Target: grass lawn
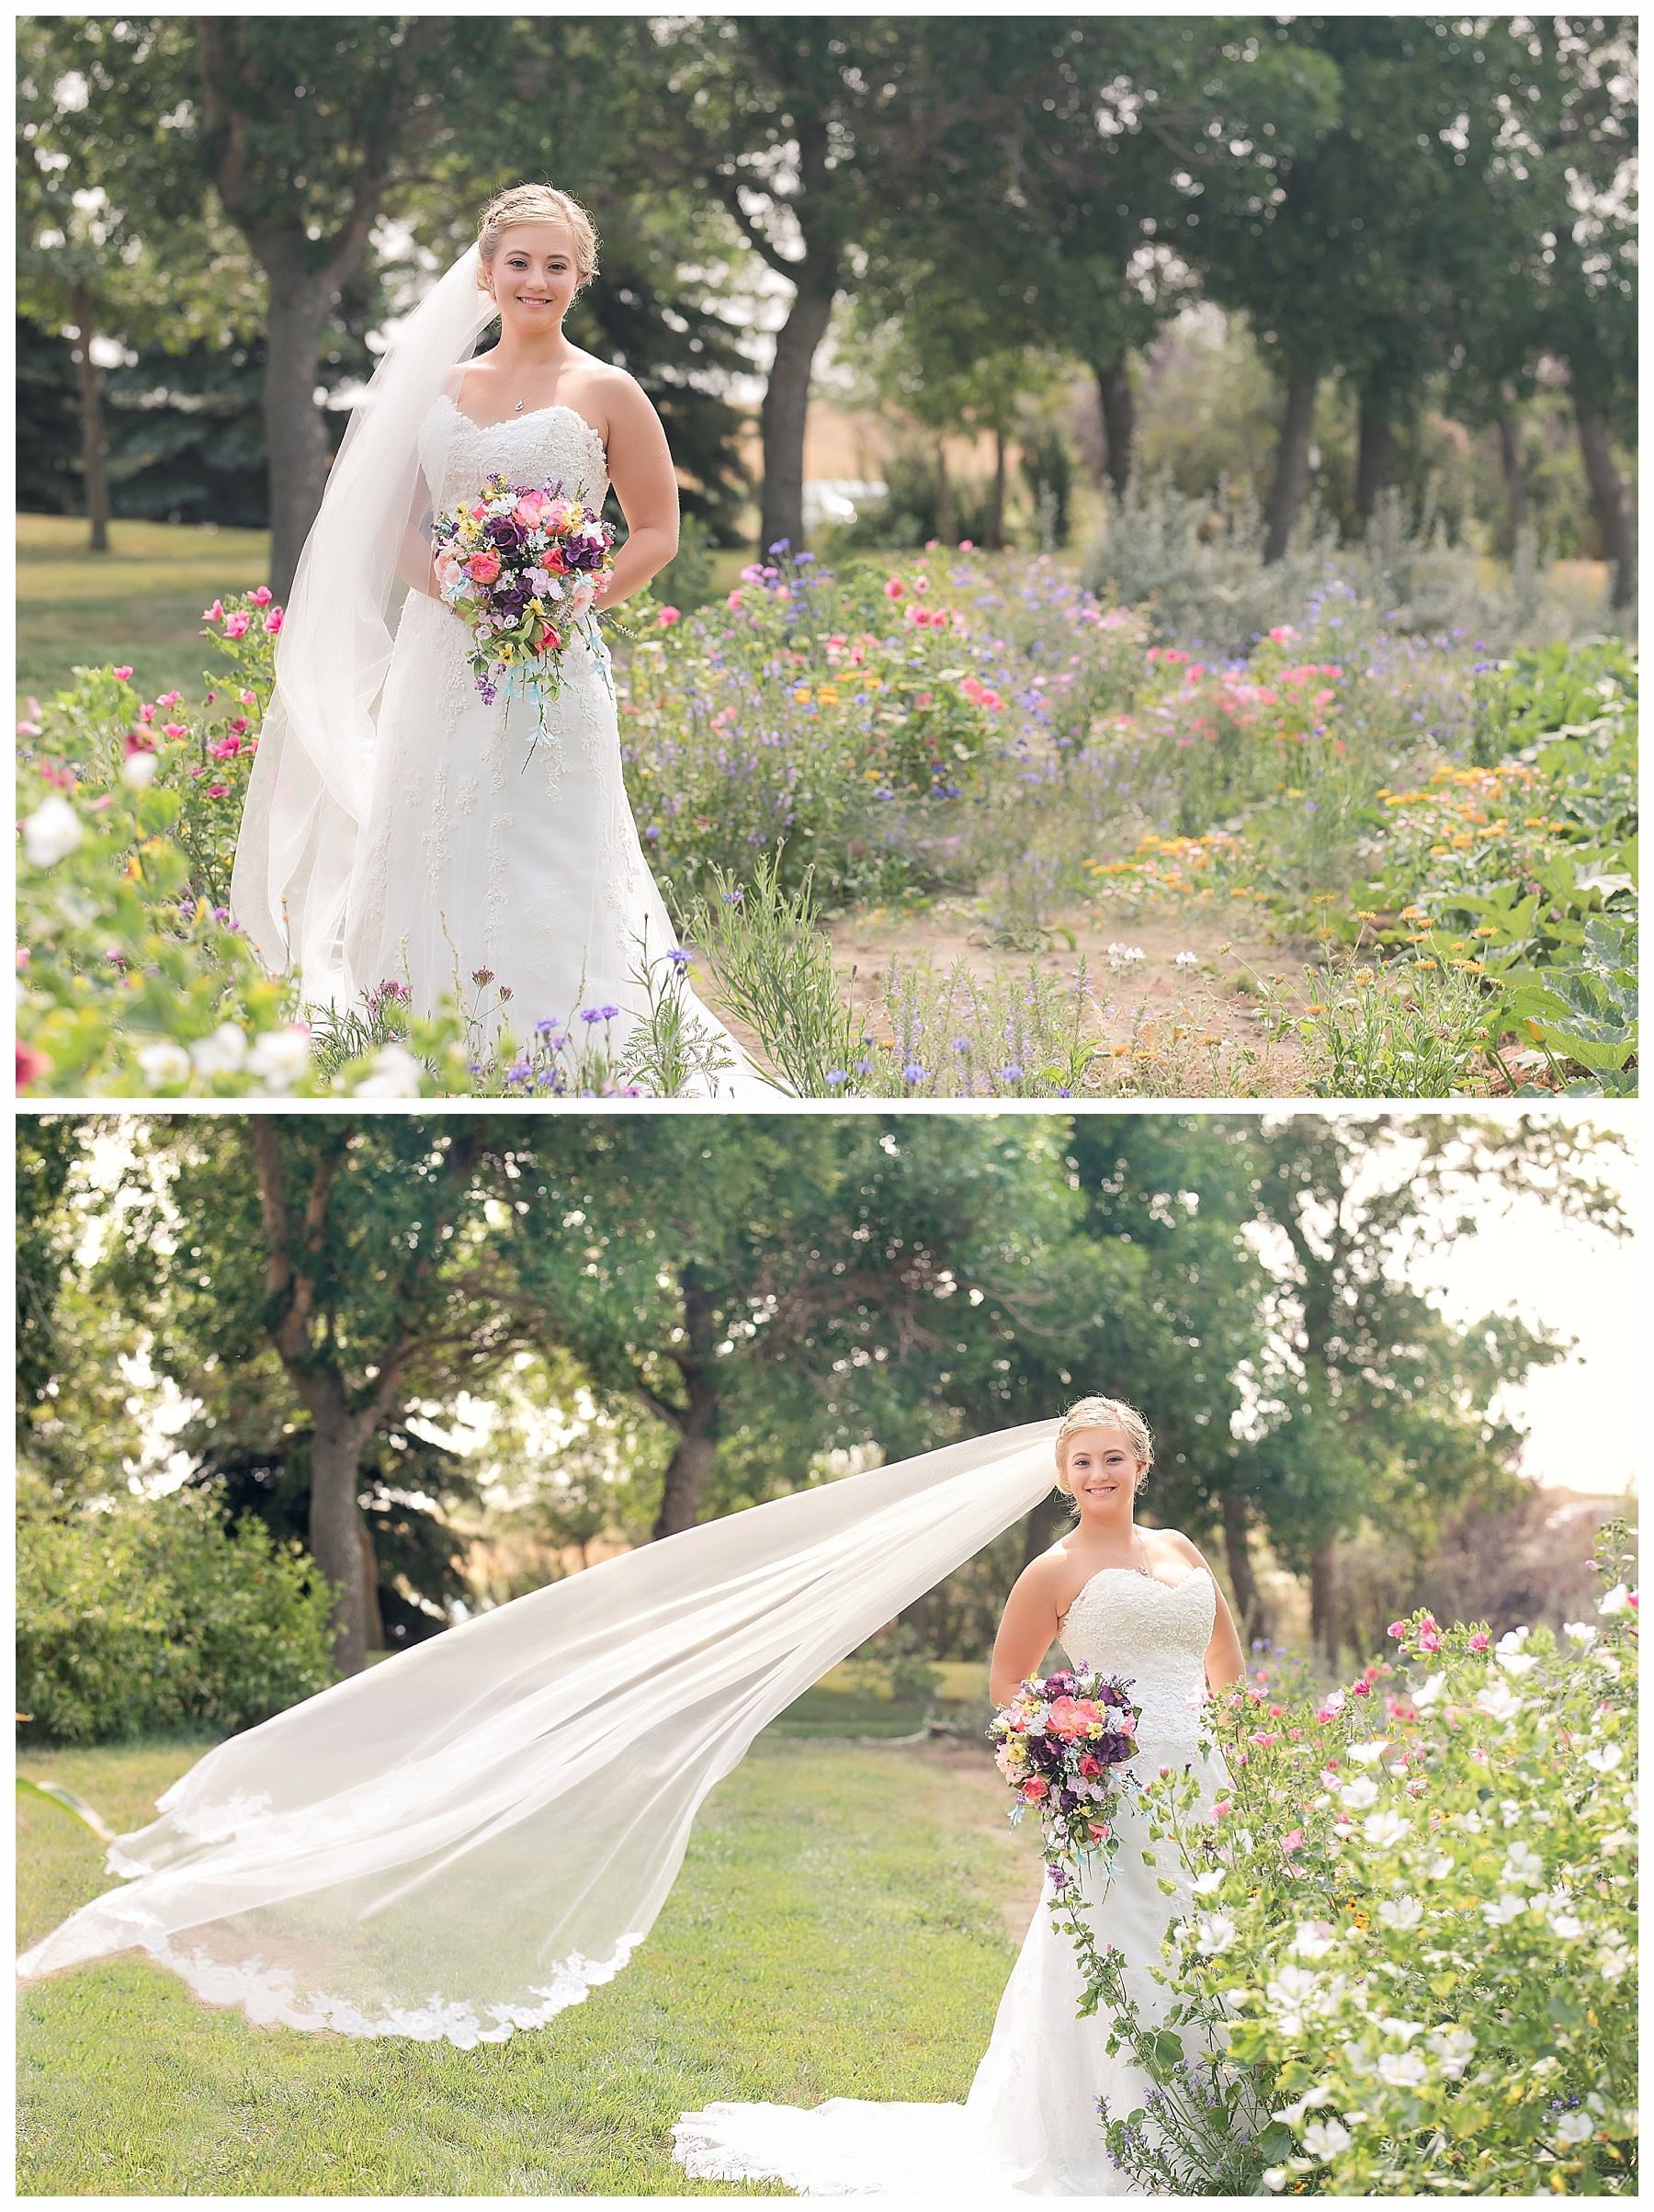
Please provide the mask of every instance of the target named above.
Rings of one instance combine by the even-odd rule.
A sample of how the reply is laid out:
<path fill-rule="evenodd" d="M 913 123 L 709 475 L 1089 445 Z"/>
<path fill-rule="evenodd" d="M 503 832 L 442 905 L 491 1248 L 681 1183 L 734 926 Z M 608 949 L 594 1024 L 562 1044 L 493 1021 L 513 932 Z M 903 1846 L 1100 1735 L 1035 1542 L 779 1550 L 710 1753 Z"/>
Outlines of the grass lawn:
<path fill-rule="evenodd" d="M 1003 1787 L 982 1752 L 810 1741 L 784 1730 L 766 1733 L 702 1810 L 679 1881 L 648 1943 L 625 1973 L 550 2026 L 475 2052 L 250 2026 L 239 2013 L 202 2007 L 172 1975 L 135 1957 L 78 1968 L 28 1990 L 19 2008 L 17 2193 L 24 2195 L 564 2195 L 786 2194 L 686 2182 L 670 2158 L 670 2126 L 681 2112 L 720 2098 L 813 2104 L 833 2094 L 925 2101 L 964 2096 L 1039 1884 L 1032 1838 L 1006 1826 Z M 37 1801 L 18 1820 L 18 1940 L 24 1945 L 108 1885 L 96 1841 L 76 1822 Z M 142 1824 L 157 1794 L 199 1756 L 199 1746 L 169 1744 L 25 1755 L 22 1771 L 74 1787 L 120 1830 Z"/>
<path fill-rule="evenodd" d="M 87 525 L 82 518 L 20 515 L 17 518 L 17 689 L 19 705 L 30 693 L 43 698 L 70 684 L 74 664 L 130 664 L 138 694 L 146 699 L 174 687 L 194 701 L 206 690 L 200 676 L 213 657 L 199 635 L 201 608 L 226 591 L 249 589 L 266 580 L 269 533 L 119 520 L 110 526 L 111 551 L 98 556 L 86 550 Z"/>

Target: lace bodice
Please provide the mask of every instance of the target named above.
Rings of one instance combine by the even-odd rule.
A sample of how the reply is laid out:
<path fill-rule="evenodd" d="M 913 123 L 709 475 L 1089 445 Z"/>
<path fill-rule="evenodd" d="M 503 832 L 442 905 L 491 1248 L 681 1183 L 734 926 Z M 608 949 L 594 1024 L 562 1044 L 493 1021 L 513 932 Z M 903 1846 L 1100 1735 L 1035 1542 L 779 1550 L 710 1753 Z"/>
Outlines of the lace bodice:
<path fill-rule="evenodd" d="M 475 494 L 491 475 L 503 472 L 515 482 L 540 485 L 560 482 L 568 494 L 578 493 L 590 508 L 600 512 L 607 486 L 606 458 L 599 434 L 571 408 L 557 404 L 483 427 L 478 426 L 445 394 L 428 414 L 420 437 L 421 463 L 436 512 L 447 512 L 462 498 Z"/>
<path fill-rule="evenodd" d="M 1138 1739 L 1144 1751 L 1186 1750 L 1198 1735 L 1198 1717 L 1205 1688 L 1204 1659 L 1215 1621 L 1216 1597 L 1212 1578 L 1201 1568 L 1173 1587 L 1128 1569 L 1106 1569 L 1093 1576 L 1071 1603 L 1061 1633 L 1062 1647 L 1073 1664 L 1095 1668 L 1133 1683 L 1132 1697 L 1142 1708 Z"/>

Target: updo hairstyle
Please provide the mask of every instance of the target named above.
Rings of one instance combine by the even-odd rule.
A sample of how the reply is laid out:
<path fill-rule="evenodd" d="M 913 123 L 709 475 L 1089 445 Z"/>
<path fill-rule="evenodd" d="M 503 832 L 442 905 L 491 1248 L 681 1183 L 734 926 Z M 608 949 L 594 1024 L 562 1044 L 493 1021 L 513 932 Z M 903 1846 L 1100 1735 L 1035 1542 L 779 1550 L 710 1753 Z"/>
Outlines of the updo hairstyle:
<path fill-rule="evenodd" d="M 513 227 L 534 222 L 553 222 L 567 228 L 572 235 L 580 289 L 597 271 L 598 237 L 590 216 L 570 195 L 549 185 L 523 183 L 495 196 L 481 212 L 478 231 L 479 285 L 492 290 L 487 279 L 504 234 Z"/>
<path fill-rule="evenodd" d="M 1057 1486 L 1066 1495 L 1072 1496 L 1067 1482 L 1067 1460 L 1074 1435 L 1089 1428 L 1110 1427 L 1122 1431 L 1130 1444 L 1141 1471 L 1136 1487 L 1140 1491 L 1153 1459 L 1152 1437 L 1143 1416 L 1129 1404 L 1097 1395 L 1078 1401 L 1065 1412 L 1054 1444 L 1058 1469 Z"/>

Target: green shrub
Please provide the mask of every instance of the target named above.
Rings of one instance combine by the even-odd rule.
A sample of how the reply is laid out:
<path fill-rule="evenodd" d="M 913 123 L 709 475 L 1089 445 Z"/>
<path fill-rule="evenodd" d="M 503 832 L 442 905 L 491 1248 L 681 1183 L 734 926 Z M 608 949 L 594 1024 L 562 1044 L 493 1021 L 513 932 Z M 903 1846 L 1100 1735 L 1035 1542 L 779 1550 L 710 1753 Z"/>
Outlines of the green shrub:
<path fill-rule="evenodd" d="M 29 1742 L 87 1743 L 133 1739 L 201 1722 L 229 1732 L 252 1725 L 317 1692 L 332 1680 L 329 1590 L 297 1546 L 279 1547 L 260 1521 L 246 1519 L 229 1531 L 215 1495 L 191 1492 L 70 1515 L 26 1511 L 18 1528 L 17 1567 L 17 1696 Z"/>

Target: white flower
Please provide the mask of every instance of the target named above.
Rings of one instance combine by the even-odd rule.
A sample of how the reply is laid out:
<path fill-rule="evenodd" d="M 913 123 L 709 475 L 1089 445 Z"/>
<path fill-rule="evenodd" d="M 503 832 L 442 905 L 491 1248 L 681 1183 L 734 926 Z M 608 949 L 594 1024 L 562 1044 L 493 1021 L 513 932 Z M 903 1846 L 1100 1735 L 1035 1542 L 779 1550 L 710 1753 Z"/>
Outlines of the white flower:
<path fill-rule="evenodd" d="M 1516 1800 L 1505 1799 L 1501 1801 L 1501 1810 L 1502 1817 L 1502 1826 L 1508 1830 L 1520 1822 L 1524 1809 L 1520 1802 Z"/>
<path fill-rule="evenodd" d="M 308 1071 L 311 1049 L 309 1032 L 296 1027 L 262 1032 L 255 1040 L 247 1063 L 249 1072 L 263 1081 L 269 1091 L 284 1092 Z"/>
<path fill-rule="evenodd" d="M 1554 1934 L 1563 1941 L 1577 1939 L 1584 1934 L 1584 1925 L 1579 1918 L 1568 1911 L 1558 1910 L 1549 1913 L 1547 1923 Z"/>
<path fill-rule="evenodd" d="M 1392 1811 L 1387 1811 L 1369 1815 L 1364 1824 L 1364 1835 L 1368 1843 L 1377 1849 L 1387 1849 L 1410 1831 L 1412 1823 Z"/>
<path fill-rule="evenodd" d="M 1588 1649 L 1596 1640 L 1600 1631 L 1593 1624 L 1582 1622 L 1565 1623 L 1564 1633 L 1575 1642 Z"/>
<path fill-rule="evenodd" d="M 1509 1630 L 1500 1638 L 1495 1647 L 1496 1653 L 1501 1655 L 1518 1651 L 1530 1634 L 1530 1629 L 1524 1626 Z"/>
<path fill-rule="evenodd" d="M 1483 1905 L 1481 1911 L 1484 1921 L 1489 1927 L 1496 1929 L 1508 1924 L 1524 1914 L 1526 1909 L 1525 1901 L 1519 1896 L 1507 1892 L 1501 1894 L 1496 1902 Z"/>
<path fill-rule="evenodd" d="M 1317 2160 L 1331 2160 L 1350 2145 L 1352 2138 L 1348 2131 L 1337 2118 L 1331 2118 L 1325 2121 L 1311 2122 L 1306 2128 L 1303 2139 L 1306 2153 Z"/>
<path fill-rule="evenodd" d="M 1424 2032 L 1424 2023 L 1411 2022 L 1391 2016 L 1381 2016 L 1377 2022 L 1378 2028 L 1385 2034 L 1399 2036 L 1405 2043 L 1410 2042 L 1412 2037 Z"/>
<path fill-rule="evenodd" d="M 1331 2101 L 1332 2091 L 1323 2084 L 1305 2092 L 1296 2103 L 1287 2105 L 1271 2116 L 1274 2121 L 1296 2127 L 1301 2123 L 1309 2109 Z"/>
<path fill-rule="evenodd" d="M 1205 1870 L 1192 1884 L 1193 1894 L 1196 1896 L 1209 1896 L 1221 1888 L 1226 1877 L 1226 1870 L 1219 1866 Z"/>
<path fill-rule="evenodd" d="M 1347 1755 L 1360 1764 L 1366 1765 L 1374 1764 L 1381 1758 L 1387 1746 L 1383 1740 L 1361 1743 L 1353 1743 L 1347 1747 Z"/>
<path fill-rule="evenodd" d="M 1322 1702 L 1322 1709 L 1335 1715 L 1341 1712 L 1345 1701 L 1345 1692 L 1341 1688 L 1329 1693 Z"/>
<path fill-rule="evenodd" d="M 1619 1745 L 1612 1741 L 1584 1753 L 1584 1763 L 1597 1773 L 1607 1774 L 1614 1772 L 1623 1764 L 1624 1754 Z"/>
<path fill-rule="evenodd" d="M 1424 1683 L 1412 1692 L 1412 1702 L 1417 1710 L 1425 1710 L 1434 1706 L 1441 1697 L 1445 1680 L 1444 1673 L 1439 1672 L 1430 1675 Z"/>
<path fill-rule="evenodd" d="M 1427 2060 L 1421 2054 L 1409 2050 L 1399 2053 L 1383 2053 L 1377 2059 L 1376 2069 L 1381 2079 L 1392 2088 L 1414 2088 L 1424 2081 L 1428 2071 Z"/>
<path fill-rule="evenodd" d="M 1590 2139 L 1595 2131 L 1594 2117 L 1587 2112 L 1574 2111 L 1566 2113 L 1558 2120 L 1557 2133 L 1558 2141 L 1565 2147 L 1581 2143 Z"/>
<path fill-rule="evenodd" d="M 1298 1922 L 1292 1948 L 1299 1957 L 1314 1960 L 1324 1957 L 1336 1944 L 1338 1937 L 1330 1923 L 1317 1920 Z"/>
<path fill-rule="evenodd" d="M 120 769 L 121 779 L 130 788 L 137 790 L 145 788 L 154 777 L 158 766 L 156 755 L 151 752 L 140 750 L 126 756 Z"/>
<path fill-rule="evenodd" d="M 1621 1943 L 1611 1943 L 1604 1945 L 1596 1955 L 1595 1963 L 1603 1978 L 1611 1983 L 1621 1978 L 1629 1970 L 1633 1961 L 1633 1954 L 1628 1946 Z"/>
<path fill-rule="evenodd" d="M 1456 1863 L 1451 1855 L 1441 1852 L 1433 1862 L 1429 1870 L 1429 1878 L 1434 1881 L 1445 1880 L 1454 1873 Z"/>
<path fill-rule="evenodd" d="M 1496 1681 L 1477 1694 L 1474 1703 L 1478 1709 L 1495 1720 L 1508 1721 L 1523 1709 L 1523 1700 L 1517 1698 L 1503 1682 Z"/>
<path fill-rule="evenodd" d="M 1427 2045 L 1441 2059 L 1443 2074 L 1448 2079 L 1456 2081 L 1462 2077 L 1476 2046 L 1476 2037 L 1468 2028 L 1454 2027 L 1431 2034 Z"/>
<path fill-rule="evenodd" d="M 1233 1987 L 1222 1992 L 1223 2002 L 1227 2011 L 1232 2014 L 1237 2015 L 1245 2011 L 1251 2002 L 1252 1992 L 1244 1987 Z"/>
<path fill-rule="evenodd" d="M 415 1097 L 420 1095 L 421 1063 L 401 1045 L 391 1043 L 382 1047 L 374 1058 L 371 1074 L 357 1083 L 353 1095 L 357 1096 Z"/>
<path fill-rule="evenodd" d="M 1536 2079 L 1543 2080 L 1559 2070 L 1560 2061 L 1553 2055 L 1547 2054 L 1534 2062 L 1530 2070 L 1531 2074 Z"/>
<path fill-rule="evenodd" d="M 1192 967 L 1200 965 L 1199 955 L 1186 950 L 1176 955 L 1175 965 L 1182 967 Z"/>
<path fill-rule="evenodd" d="M 1622 1850 L 1627 1851 L 1635 1848 L 1637 1839 L 1629 1829 L 1621 1828 L 1603 1837 L 1598 1848 L 1604 1856 L 1611 1857 Z"/>
<path fill-rule="evenodd" d="M 1479 1814 L 1472 1809 L 1452 1816 L 1456 1824 L 1470 1833 L 1480 1833 L 1483 1827 L 1483 1822 Z"/>
<path fill-rule="evenodd" d="M 85 834 L 82 822 L 68 800 L 54 792 L 22 824 L 27 857 L 33 866 L 51 868 L 81 845 Z"/>
<path fill-rule="evenodd" d="M 181 1047 L 172 1041 L 162 1041 L 140 1048 L 136 1056 L 141 1070 L 152 1088 L 160 1088 L 182 1083 L 187 1080 L 191 1072 L 190 1057 Z"/>
<path fill-rule="evenodd" d="M 1616 1615 L 1628 1609 L 1630 1602 L 1630 1594 L 1625 1582 L 1620 1582 L 1605 1593 L 1597 1603 L 1596 1609 L 1600 1616 L 1610 1616 Z M 48 807 L 55 802 L 48 800 Z"/>
<path fill-rule="evenodd" d="M 1420 1925 L 1423 1917 L 1422 1904 L 1409 1893 L 1399 1898 L 1380 1903 L 1377 1916 L 1381 1924 L 1399 1932 L 1412 1929 Z"/>
<path fill-rule="evenodd" d="M 1144 949 L 1121 943 L 1111 942 L 1106 948 L 1106 957 L 1110 970 L 1116 970 L 1146 960 Z"/>
<path fill-rule="evenodd" d="M 1354 1809 L 1364 1810 L 1376 1803 L 1379 1793 L 1377 1785 L 1370 1776 L 1362 1775 L 1354 1778 L 1338 1792 L 1341 1802 Z"/>
<path fill-rule="evenodd" d="M 1286 2178 L 1286 2169 L 1274 2167 L 1264 2170 L 1261 2177 L 1266 2188 L 1274 2192 L 1278 2192 L 1284 2187 Z"/>
<path fill-rule="evenodd" d="M 1591 1656 L 1596 1664 L 1609 1679 L 1618 1680 L 1621 1673 L 1619 1661 L 1614 1652 L 1605 1649 L 1595 1650 Z"/>
<path fill-rule="evenodd" d="M 1197 1947 L 1202 1957 L 1218 1957 L 1227 1951 L 1237 1941 L 1238 1930 L 1233 1922 L 1220 1912 L 1199 1916 Z"/>
<path fill-rule="evenodd" d="M 1501 1652 L 1496 1655 L 1501 1667 L 1511 1675 L 1521 1677 L 1539 1663 L 1535 1656 L 1512 1652 Z"/>
<path fill-rule="evenodd" d="M 224 1023 L 209 1037 L 196 1040 L 189 1049 L 191 1059 L 198 1072 L 205 1076 L 238 1073 L 246 1060 L 248 1047 L 245 1032 L 232 1023 Z"/>
<path fill-rule="evenodd" d="M 1543 1888 L 1546 1878 L 1543 1861 L 1539 1854 L 1521 1839 L 1515 1839 L 1509 1846 L 1500 1878 L 1509 1887 L 1524 1886 Z"/>

